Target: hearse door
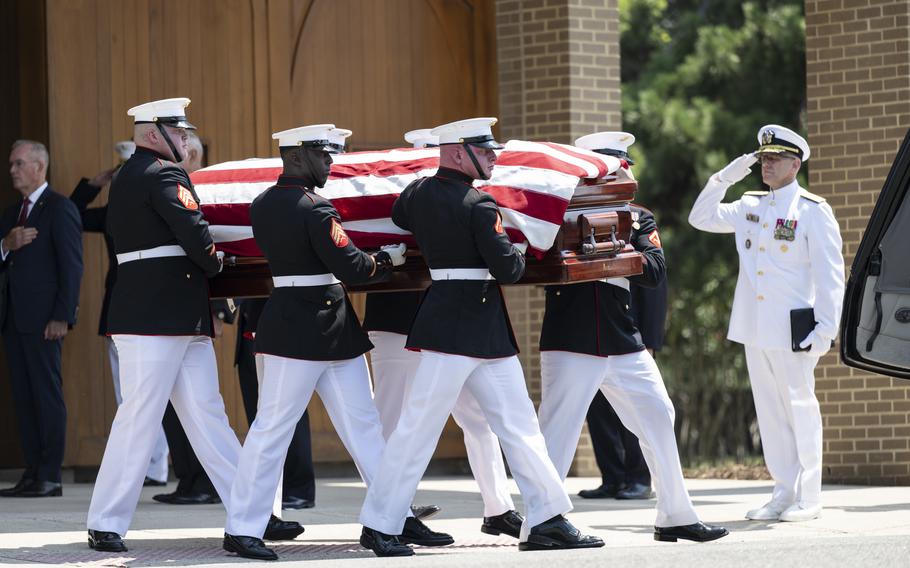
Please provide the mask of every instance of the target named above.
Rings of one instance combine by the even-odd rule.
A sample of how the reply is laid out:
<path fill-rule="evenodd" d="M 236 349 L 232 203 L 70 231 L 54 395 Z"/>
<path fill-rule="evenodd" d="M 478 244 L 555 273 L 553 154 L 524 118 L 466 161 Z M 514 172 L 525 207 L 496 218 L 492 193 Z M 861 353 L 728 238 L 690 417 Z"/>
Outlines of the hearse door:
<path fill-rule="evenodd" d="M 845 365 L 894 377 L 910 379 L 910 192 L 910 132 L 908 132 L 893 163 L 870 219 L 853 263 L 846 290 L 841 328 L 841 354 Z"/>

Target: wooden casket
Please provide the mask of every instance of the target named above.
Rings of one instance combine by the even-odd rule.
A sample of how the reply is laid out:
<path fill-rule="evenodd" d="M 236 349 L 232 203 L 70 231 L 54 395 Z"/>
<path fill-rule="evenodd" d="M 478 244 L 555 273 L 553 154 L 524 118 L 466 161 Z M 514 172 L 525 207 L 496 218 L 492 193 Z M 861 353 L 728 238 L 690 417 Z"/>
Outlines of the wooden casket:
<path fill-rule="evenodd" d="M 526 273 L 516 285 L 538 285 L 579 282 L 641 274 L 642 258 L 628 243 L 633 223 L 629 207 L 638 185 L 620 166 L 619 160 L 556 144 L 510 141 L 497 163 L 492 180 L 481 189 L 494 195 L 503 212 L 503 223 L 514 242 L 525 240 L 530 244 Z M 363 216 L 387 215 L 396 196 L 394 188 L 373 193 L 374 189 L 393 178 L 399 192 L 414 176 L 431 175 L 439 161 L 435 149 L 410 150 L 406 160 L 396 161 L 382 155 L 383 168 L 394 162 L 394 168 L 383 170 L 381 177 L 363 177 L 365 156 L 380 154 L 366 152 L 337 156 L 326 194 L 337 207 L 348 235 L 364 250 L 374 250 L 381 245 L 404 241 L 410 244 L 405 265 L 396 268 L 389 280 L 376 284 L 347 287 L 355 293 L 425 289 L 431 283 L 427 267 L 409 234 L 391 234 L 387 219 L 372 224 L 373 232 L 359 231 L 374 220 L 362 220 Z M 192 176 L 220 249 L 226 253 L 224 270 L 210 281 L 212 298 L 264 297 L 271 293 L 272 281 L 267 263 L 255 247 L 248 225 L 248 206 L 253 197 L 277 179 L 281 161 L 263 160 L 252 162 L 235 162 L 198 171 Z M 547 167 L 569 169 L 563 162 L 543 161 L 532 151 L 545 144 L 544 151 L 564 158 L 550 149 L 570 149 L 577 165 L 577 156 L 606 165 L 577 176 L 575 187 L 562 187 L 560 196 L 547 195 L 553 185 L 566 184 L 565 171 L 550 178 L 532 168 L 546 162 Z M 534 178 L 528 184 L 546 187 L 521 187 L 521 180 Z M 510 145 L 522 149 L 507 155 Z M 244 170 L 230 170 L 241 163 Z M 396 150 L 396 156 L 408 150 Z M 344 180 L 333 186 L 333 180 Z"/>

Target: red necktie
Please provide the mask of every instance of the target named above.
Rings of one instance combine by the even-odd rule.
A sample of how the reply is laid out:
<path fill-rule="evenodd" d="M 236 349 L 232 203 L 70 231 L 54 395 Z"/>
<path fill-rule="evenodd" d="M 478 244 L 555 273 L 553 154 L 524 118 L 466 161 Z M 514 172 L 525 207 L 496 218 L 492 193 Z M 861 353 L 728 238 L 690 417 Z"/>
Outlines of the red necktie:
<path fill-rule="evenodd" d="M 23 199 L 22 205 L 17 223 L 17 226 L 24 226 L 26 222 L 29 212 L 29 207 L 30 201 L 27 197 Z"/>

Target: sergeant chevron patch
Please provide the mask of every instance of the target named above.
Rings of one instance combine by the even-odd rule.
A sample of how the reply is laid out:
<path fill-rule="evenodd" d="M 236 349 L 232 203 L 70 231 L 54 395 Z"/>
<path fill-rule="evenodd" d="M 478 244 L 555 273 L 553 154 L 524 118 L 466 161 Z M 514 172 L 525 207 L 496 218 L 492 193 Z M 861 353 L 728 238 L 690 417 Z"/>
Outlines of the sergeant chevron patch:
<path fill-rule="evenodd" d="M 180 202 L 188 209 L 193 210 L 197 210 L 199 207 L 192 194 L 188 189 L 179 184 L 178 185 L 178 191 L 177 196 Z"/>
<path fill-rule="evenodd" d="M 349 238 L 338 220 L 333 218 L 332 220 L 331 233 L 331 237 L 335 245 L 340 248 L 347 246 L 349 242 Z"/>
<path fill-rule="evenodd" d="M 650 234 L 648 238 L 651 243 L 658 248 L 662 248 L 661 241 L 657 230 L 653 230 Z"/>

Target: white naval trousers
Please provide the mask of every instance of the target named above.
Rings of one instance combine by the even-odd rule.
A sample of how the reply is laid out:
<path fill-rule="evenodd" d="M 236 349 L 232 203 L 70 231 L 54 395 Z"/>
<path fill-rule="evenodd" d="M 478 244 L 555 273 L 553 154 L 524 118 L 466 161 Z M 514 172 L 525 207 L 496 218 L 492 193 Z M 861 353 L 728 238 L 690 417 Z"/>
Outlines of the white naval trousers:
<path fill-rule="evenodd" d="M 522 527 L 521 540 L 526 540 L 530 528 L 552 517 L 570 511 L 572 506 L 553 465 L 546 453 L 546 446 L 531 402 L 528 395 L 522 370 L 517 357 L 485 359 L 427 351 L 421 351 L 419 364 L 406 394 L 398 424 L 388 440 L 377 475 L 369 487 L 360 517 L 362 525 L 387 534 L 401 535 L 404 522 L 418 485 L 433 454 L 446 421 L 463 389 L 468 389 L 478 403 L 493 431 L 499 439 L 526 506 L 526 520 Z"/>
<path fill-rule="evenodd" d="M 117 409 L 93 492 L 87 520 L 88 529 L 126 534 L 136 507 L 148 463 L 157 438 L 166 405 L 170 399 L 192 447 L 226 507 L 230 505 L 230 491 L 240 450 L 240 444 L 227 419 L 219 389 L 216 360 L 211 339 L 205 336 L 157 336 L 113 335 L 119 357 L 122 403 Z"/>
<path fill-rule="evenodd" d="M 819 404 L 815 395 L 815 383 L 814 370 L 819 358 L 802 352 L 763 349 L 746 345 L 745 354 L 759 426 L 765 462 L 775 482 L 772 499 L 785 505 L 798 502 L 806 507 L 821 504 L 822 449 L 822 423 Z"/>
<path fill-rule="evenodd" d="M 598 389 L 602 391 L 625 427 L 638 437 L 643 455 L 653 478 L 657 495 L 657 528 L 691 524 L 699 521 L 684 483 L 674 431 L 675 413 L 658 368 L 650 352 L 644 350 L 636 353 L 604 357 L 560 351 L 545 351 L 541 353 L 542 397 L 539 413 L 540 422 L 550 456 L 562 480 L 566 477 L 572 461 L 587 411 Z"/>
<path fill-rule="evenodd" d="M 285 458 L 295 427 L 305 411 L 314 391 L 318 393 L 340 438 L 353 459 L 365 483 L 369 486 L 379 465 L 384 443 L 381 423 L 373 402 L 368 368 L 364 356 L 338 361 L 312 361 L 262 354 L 258 411 L 242 448 L 237 475 L 233 484 L 225 531 L 230 534 L 261 538 L 270 514 L 270 501 L 278 488 Z"/>
<path fill-rule="evenodd" d="M 169 450 L 163 426 L 159 428 L 159 434 L 154 446 L 150 459 L 149 466 L 145 476 L 157 481 L 166 482 L 168 478 L 168 456 Z M 111 337 L 105 337 L 112 376 L 115 399 L 118 406 L 122 403 L 122 399 L 119 372 L 119 360 L 115 344 Z"/>
<path fill-rule="evenodd" d="M 483 517 L 497 516 L 516 508 L 511 495 L 499 441 L 490 427 L 477 401 L 468 389 L 463 389 L 456 401 L 451 415 L 462 430 L 469 463 L 480 490 L 484 505 Z M 375 346 L 371 353 L 374 400 L 382 423 L 384 436 L 387 440 L 398 424 L 405 395 L 420 361 L 420 353 L 405 349 L 407 335 L 382 331 L 369 331 L 369 338 Z"/>

